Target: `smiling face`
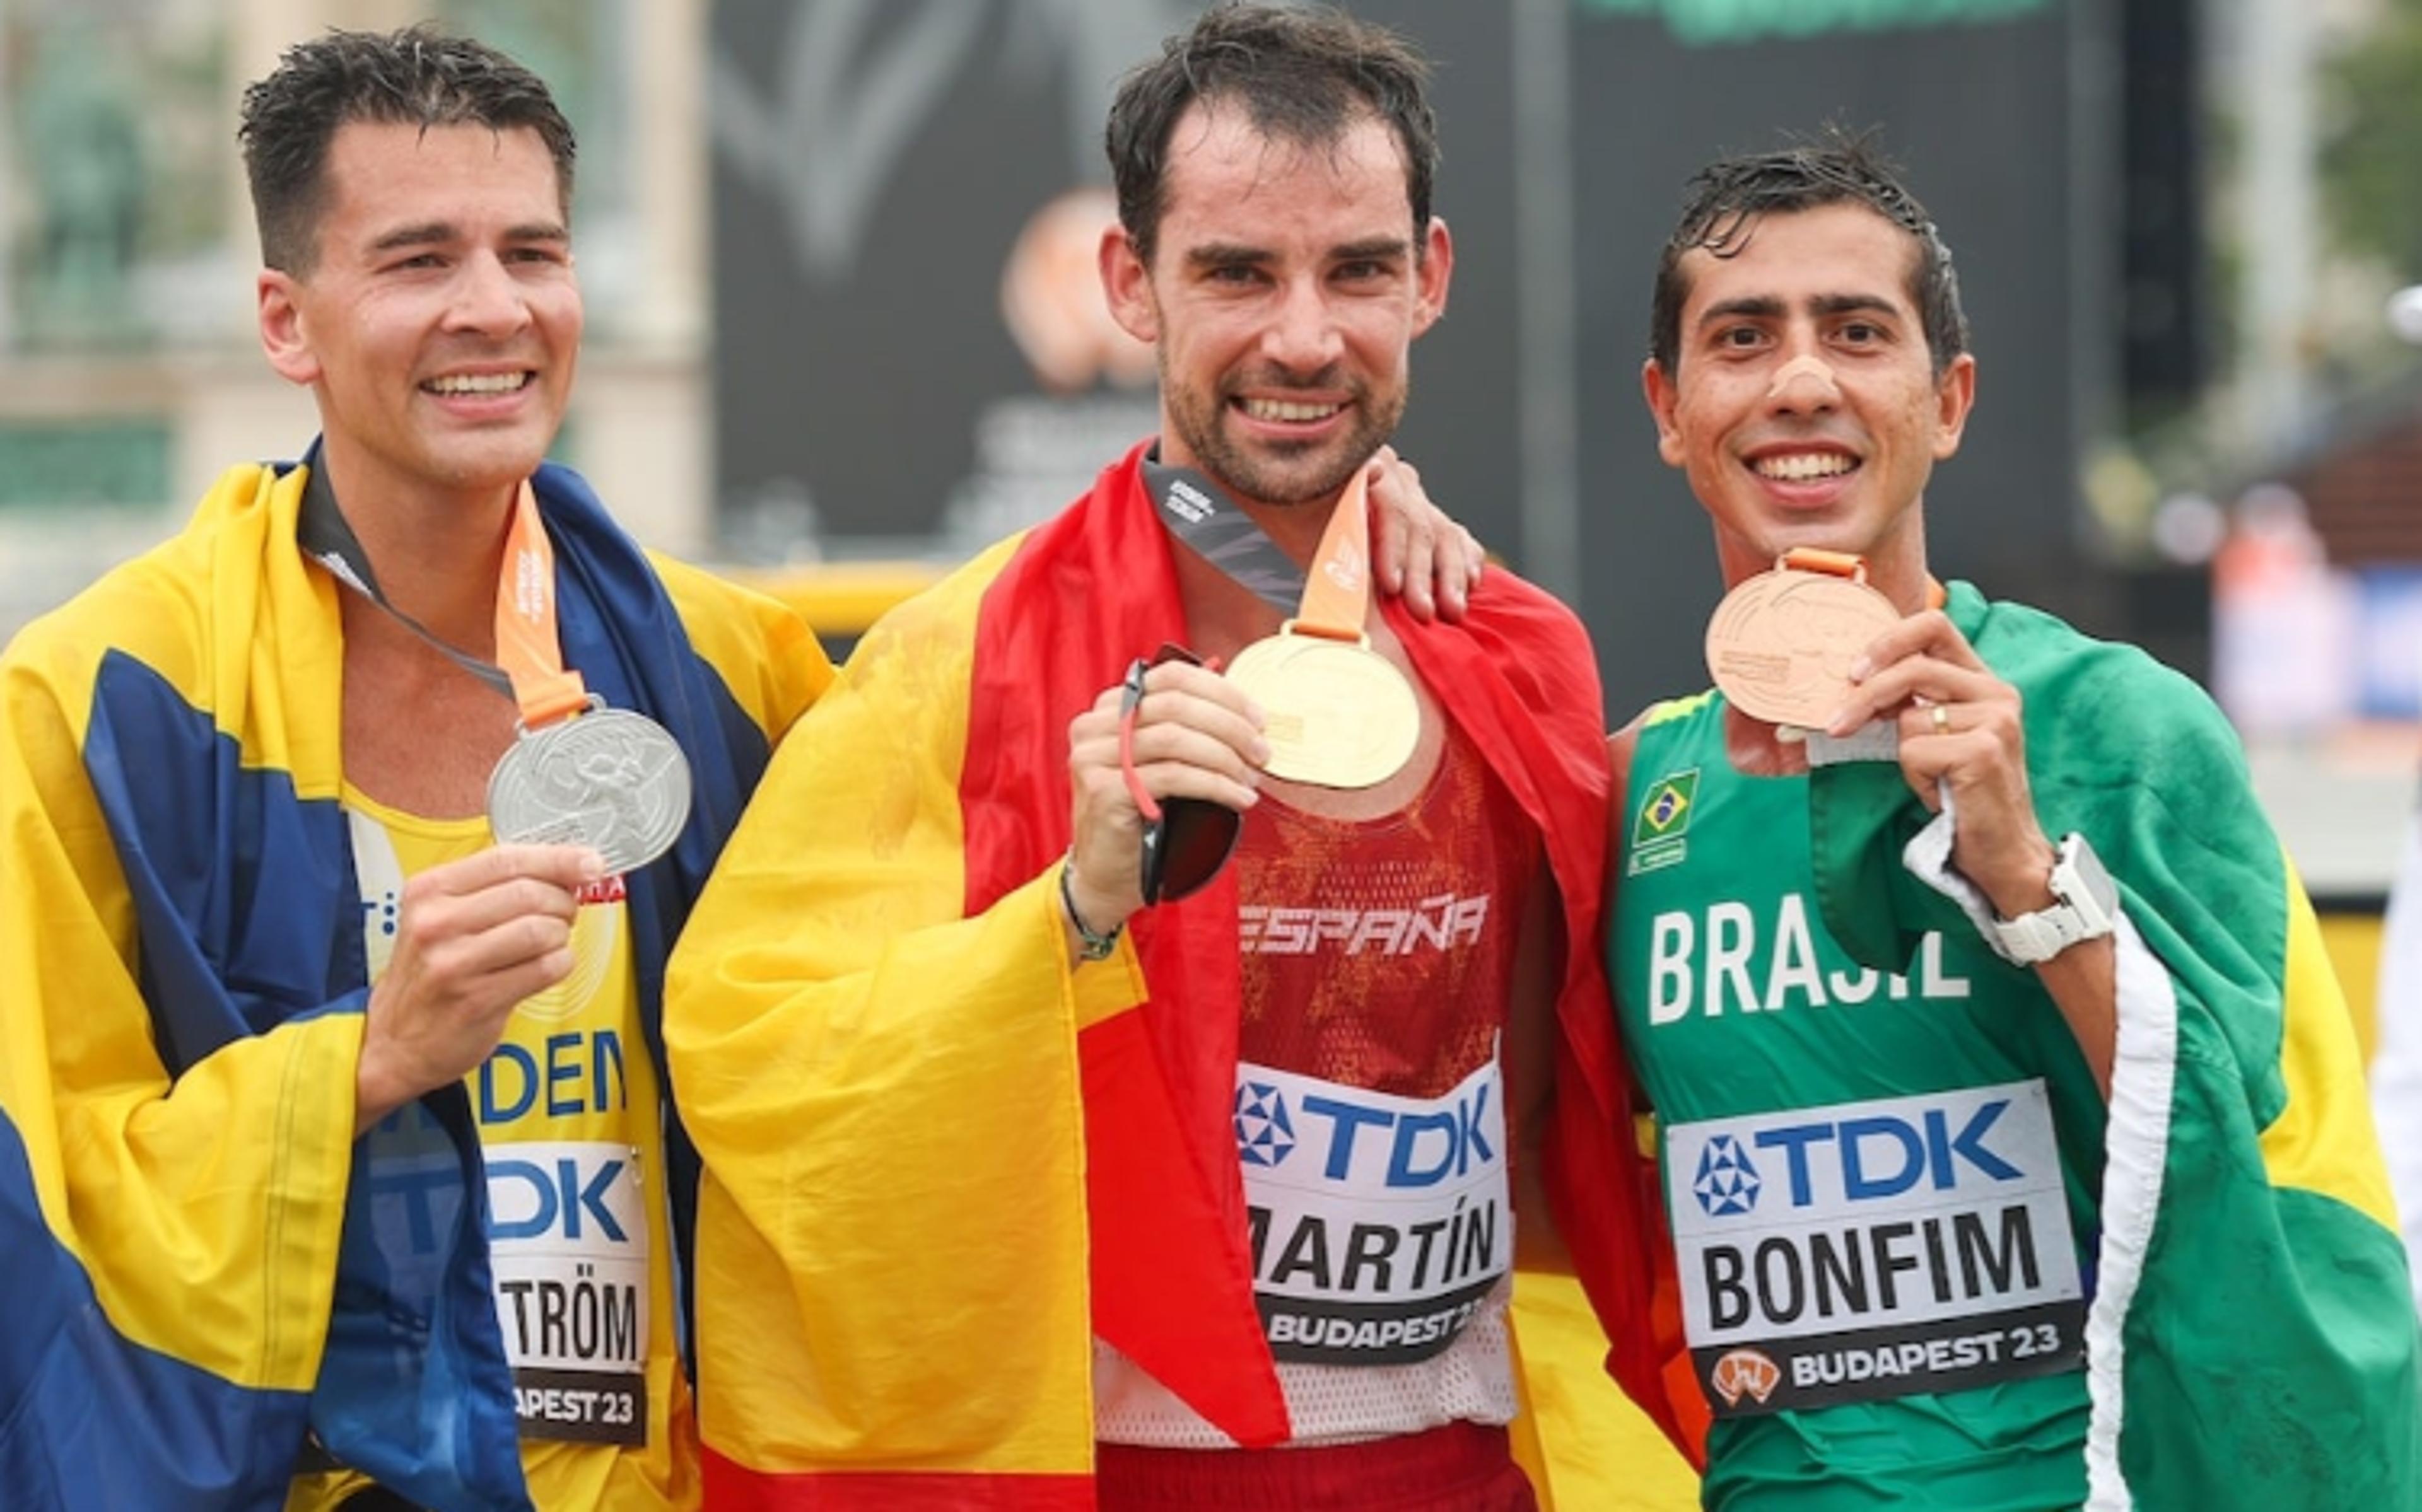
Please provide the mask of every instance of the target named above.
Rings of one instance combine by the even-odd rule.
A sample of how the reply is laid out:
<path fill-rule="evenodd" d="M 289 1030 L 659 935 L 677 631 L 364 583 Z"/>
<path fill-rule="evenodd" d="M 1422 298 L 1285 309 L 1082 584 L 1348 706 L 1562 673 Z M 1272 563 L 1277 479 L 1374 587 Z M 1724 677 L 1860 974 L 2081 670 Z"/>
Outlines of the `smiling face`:
<path fill-rule="evenodd" d="M 1263 135 L 1241 109 L 1196 103 L 1171 134 L 1164 205 L 1151 264 L 1142 263 L 1123 228 L 1107 233 L 1101 256 L 1105 288 L 1123 328 L 1157 347 L 1163 460 L 1203 469 L 1246 503 L 1284 506 L 1332 501 L 1353 473 L 1393 432 L 1408 401 L 1409 344 L 1442 313 L 1453 254 L 1444 224 L 1434 218 L 1416 243 L 1402 153 L 1392 130 L 1376 117 L 1356 117 L 1333 142 L 1301 144 Z"/>
<path fill-rule="evenodd" d="M 1862 205 L 1843 204 L 1761 215 L 1733 257 L 1694 249 L 1681 264 L 1690 281 L 1674 373 L 1649 362 L 1643 380 L 1666 462 L 1682 469 L 1714 523 L 1727 583 L 1738 583 L 1796 546 L 1862 554 L 1885 591 L 1926 581 L 1921 499 L 1934 464 L 1955 454 L 1974 396 L 1974 361 L 1963 352 L 1936 373 L 1910 286 L 1918 246 L 1909 233 Z"/>
<path fill-rule="evenodd" d="M 562 421 L 584 323 L 557 166 L 535 131 L 354 121 L 339 129 L 327 153 L 324 209 L 307 275 L 264 270 L 258 286 L 261 337 L 273 366 L 288 380 L 315 389 L 331 466 L 350 499 L 508 491 L 538 467 Z"/>

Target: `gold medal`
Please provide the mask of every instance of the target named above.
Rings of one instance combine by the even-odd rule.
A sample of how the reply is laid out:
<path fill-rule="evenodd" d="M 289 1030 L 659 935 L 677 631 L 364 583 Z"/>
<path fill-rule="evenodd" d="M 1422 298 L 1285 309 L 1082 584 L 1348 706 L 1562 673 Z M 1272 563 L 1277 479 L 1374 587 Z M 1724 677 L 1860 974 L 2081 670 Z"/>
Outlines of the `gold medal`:
<path fill-rule="evenodd" d="M 1284 780 L 1345 789 L 1368 788 L 1397 773 L 1412 756 L 1420 734 L 1421 709 L 1408 678 L 1393 663 L 1371 648 L 1367 636 L 1349 641 L 1298 631 L 1291 619 L 1277 635 L 1255 642 L 1239 652 L 1226 676 L 1263 709 L 1271 756 L 1265 770 Z"/>
<path fill-rule="evenodd" d="M 1734 705 L 1754 718 L 1781 725 L 1820 728 L 1846 701 L 1851 690 L 1849 668 L 1864 648 L 1901 617 L 1889 600 L 1865 585 L 1864 565 L 1848 558 L 1853 569 L 1844 572 L 1826 553 L 1824 570 L 1802 570 L 1799 558 L 1818 558 L 1819 553 L 1793 553 L 1769 570 L 1740 583 L 1720 603 L 1706 631 L 1706 656 L 1712 679 Z"/>
<path fill-rule="evenodd" d="M 1238 652 L 1226 676 L 1260 706 L 1266 717 L 1264 735 L 1273 752 L 1264 770 L 1283 780 L 1348 790 L 1375 787 L 1405 768 L 1419 743 L 1423 712 L 1407 675 L 1374 648 L 1362 627 L 1370 607 L 1366 470 L 1357 469 L 1333 511 L 1306 576 L 1297 615 L 1282 624 L 1278 634 L 1252 643 Z"/>

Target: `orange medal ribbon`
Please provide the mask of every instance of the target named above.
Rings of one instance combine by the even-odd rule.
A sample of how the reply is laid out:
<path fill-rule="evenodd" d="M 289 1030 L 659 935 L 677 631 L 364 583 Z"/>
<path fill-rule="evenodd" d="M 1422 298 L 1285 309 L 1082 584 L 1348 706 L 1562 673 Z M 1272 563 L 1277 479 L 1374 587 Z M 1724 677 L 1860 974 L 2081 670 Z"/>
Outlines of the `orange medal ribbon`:
<path fill-rule="evenodd" d="M 1263 708 L 1271 756 L 1266 770 L 1284 780 L 1351 789 L 1375 786 L 1400 771 L 1418 746 L 1420 707 L 1406 675 L 1372 647 L 1362 627 L 1370 603 L 1366 469 L 1358 468 L 1330 517 L 1306 580 L 1297 614 L 1278 632 L 1239 651 L 1227 676 Z"/>
<path fill-rule="evenodd" d="M 501 564 L 494 613 L 496 661 L 509 676 L 525 730 L 536 730 L 581 711 L 589 702 L 583 677 L 563 666 L 557 616 L 553 549 L 543 527 L 529 483 L 520 485 Z"/>
<path fill-rule="evenodd" d="M 1866 566 L 1864 557 L 1853 553 L 1802 547 L 1787 550 L 1777 560 L 1778 569 L 1819 572 L 1864 584 Z M 1947 600 L 1947 592 L 1942 584 L 1929 575 L 1926 606 L 1929 610 L 1941 610 Z"/>
<path fill-rule="evenodd" d="M 1368 534 L 1368 468 L 1358 468 L 1332 513 L 1312 562 L 1298 612 L 1289 628 L 1297 632 L 1346 642 L 1360 642 L 1371 599 Z"/>
<path fill-rule="evenodd" d="M 653 860 L 676 840 L 690 810 L 691 784 L 686 761 L 669 734 L 641 713 L 607 708 L 587 691 L 582 676 L 563 665 L 556 599 L 554 554 L 527 481 L 519 490 L 500 567 L 494 615 L 497 662 L 508 678 L 521 716 L 520 735 L 491 774 L 488 802 L 492 831 L 500 841 L 585 844 L 597 850 L 610 877 L 590 901 L 621 897 L 620 876 Z"/>

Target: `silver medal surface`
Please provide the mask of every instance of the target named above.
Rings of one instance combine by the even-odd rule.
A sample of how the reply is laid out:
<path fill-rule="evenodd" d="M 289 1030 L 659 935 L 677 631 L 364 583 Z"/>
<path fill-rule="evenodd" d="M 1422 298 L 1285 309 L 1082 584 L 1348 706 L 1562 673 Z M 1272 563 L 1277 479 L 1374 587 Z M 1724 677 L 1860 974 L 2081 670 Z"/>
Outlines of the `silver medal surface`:
<path fill-rule="evenodd" d="M 487 792 L 491 827 L 498 842 L 585 845 L 600 852 L 608 874 L 625 874 L 657 858 L 671 846 L 686 819 L 691 801 L 691 777 L 685 759 L 671 736 L 653 721 L 636 712 L 592 706 L 591 712 L 521 736 L 494 769 Z"/>

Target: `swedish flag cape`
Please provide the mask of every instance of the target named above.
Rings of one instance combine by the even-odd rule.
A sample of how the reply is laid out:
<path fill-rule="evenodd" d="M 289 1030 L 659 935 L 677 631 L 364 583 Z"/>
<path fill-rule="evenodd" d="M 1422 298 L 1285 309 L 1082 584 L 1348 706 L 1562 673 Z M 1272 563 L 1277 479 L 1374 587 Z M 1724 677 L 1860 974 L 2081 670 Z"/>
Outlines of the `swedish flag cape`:
<path fill-rule="evenodd" d="M 707 1162 L 699 1236 L 700 1386 L 709 1503 L 719 1507 L 1090 1507 L 1092 1338 L 1109 1342 L 1242 1444 L 1283 1442 L 1289 1423 L 1254 1305 L 1232 1121 L 1240 972 L 1233 873 L 1189 899 L 1139 914 L 1116 956 L 1093 966 L 1068 961 L 1053 889 L 1069 839 L 1066 725 L 1138 654 L 1186 634 L 1170 547 L 1138 475 L 1137 449 L 1053 522 L 996 548 L 878 625 L 778 758 L 675 958 L 666 1020 L 677 1097 Z M 1564 1043 L 1549 1172 L 1564 1229 L 1613 1339 L 1617 1371 L 1656 1419 L 1686 1434 L 1659 1373 L 1679 1334 L 1651 1325 L 1651 1239 L 1596 935 L 1604 861 L 1607 770 L 1594 658 L 1570 612 L 1506 574 L 1491 576 L 1460 627 L 1422 627 L 1390 613 L 1418 671 L 1543 833 L 1570 941 L 1557 1008 Z"/>
<path fill-rule="evenodd" d="M 355 1071 L 367 993 L 358 895 L 339 798 L 340 632 L 335 585 L 293 545 L 304 469 L 241 466 L 226 475 L 181 534 L 24 631 L 0 667 L 0 1278 L 12 1316 L 0 1333 L 0 1497 L 11 1509 L 278 1506 L 310 1428 L 335 1456 L 421 1504 L 439 1508 L 523 1506 L 511 1385 L 490 1293 L 480 1147 L 459 1086 L 423 1099 L 442 1138 L 397 1160 L 354 1136 Z M 614 706 L 643 710 L 672 731 L 694 772 L 694 810 L 669 856 L 627 880 L 637 973 L 652 1041 L 665 957 L 782 726 L 828 675 L 805 625 L 768 603 L 684 627 L 687 605 L 731 593 L 635 547 L 575 475 L 546 466 L 533 481 L 557 553 L 563 657 Z M 676 1232 L 685 1234 L 696 1161 L 670 1139 Z"/>
<path fill-rule="evenodd" d="M 2084 833 L 2119 886 L 2125 917 L 2118 942 L 2116 1053 L 2100 1171 L 2084 1173 L 2100 1194 L 2087 1329 L 2089 1507 L 2310 1509 L 2422 1507 L 2422 1397 L 2415 1323 L 2393 1202 L 2369 1113 L 2357 1043 L 2308 898 L 2252 793 L 2240 744 L 2208 696 L 2132 647 L 2091 641 L 2051 617 L 1957 584 L 1945 610 L 1990 668 L 2022 694 L 2030 785 L 2048 834 Z M 1921 929 L 1974 927 L 1898 865 L 1904 842 L 1925 819 L 1894 764 L 1822 767 L 1811 778 L 1816 890 L 1829 930 L 1867 965 L 1901 970 Z"/>

